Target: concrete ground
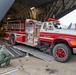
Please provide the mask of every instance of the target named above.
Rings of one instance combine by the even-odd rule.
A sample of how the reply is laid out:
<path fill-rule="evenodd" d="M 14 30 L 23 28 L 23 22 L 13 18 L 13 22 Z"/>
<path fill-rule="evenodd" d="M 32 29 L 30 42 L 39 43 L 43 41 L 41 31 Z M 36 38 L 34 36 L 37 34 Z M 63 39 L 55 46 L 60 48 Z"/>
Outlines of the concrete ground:
<path fill-rule="evenodd" d="M 47 62 L 39 59 L 32 56 L 28 56 L 30 57 L 24 57 L 11 60 L 12 67 L 18 67 L 18 71 L 16 71 L 12 73 L 8 74 L 11 75 L 76 75 L 76 56 L 73 56 L 71 60 L 69 62 L 65 63 L 61 63 L 54 60 L 50 61 L 52 62 Z M 0 71 L 4 70 L 3 71 L 6 69 L 7 70 L 11 67 L 7 68 L 0 68 Z"/>

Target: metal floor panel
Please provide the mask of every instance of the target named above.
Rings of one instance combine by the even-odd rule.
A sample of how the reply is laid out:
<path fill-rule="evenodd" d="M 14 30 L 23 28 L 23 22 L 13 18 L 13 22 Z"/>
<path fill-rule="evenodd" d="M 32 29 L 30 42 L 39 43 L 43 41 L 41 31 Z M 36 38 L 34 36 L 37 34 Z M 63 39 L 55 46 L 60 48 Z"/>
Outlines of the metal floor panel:
<path fill-rule="evenodd" d="M 26 46 L 20 45 L 16 46 L 13 46 L 13 47 L 18 49 L 24 52 L 26 52 L 32 55 L 45 61 L 49 61 L 49 62 L 53 60 L 54 58 L 48 54 L 46 54 L 37 50 L 38 49 L 31 48 Z"/>
<path fill-rule="evenodd" d="M 17 49 L 11 46 L 6 46 L 7 50 L 10 54 L 12 59 L 15 58 L 21 57 L 26 55 L 24 54 L 26 53 L 21 52 L 23 51 L 20 51 Z M 0 44 L 0 49 L 2 45 L 4 45 L 1 41 Z"/>
<path fill-rule="evenodd" d="M 24 54 L 23 52 L 18 50 L 19 49 L 14 48 L 11 46 L 7 46 L 7 49 L 10 54 L 11 54 L 12 58 L 15 58 L 25 56 L 25 52 Z"/>
<path fill-rule="evenodd" d="M 7 50 L 13 54 L 14 55 L 13 58 L 15 56 L 16 57 L 19 55 L 11 49 L 11 48 L 7 46 Z"/>

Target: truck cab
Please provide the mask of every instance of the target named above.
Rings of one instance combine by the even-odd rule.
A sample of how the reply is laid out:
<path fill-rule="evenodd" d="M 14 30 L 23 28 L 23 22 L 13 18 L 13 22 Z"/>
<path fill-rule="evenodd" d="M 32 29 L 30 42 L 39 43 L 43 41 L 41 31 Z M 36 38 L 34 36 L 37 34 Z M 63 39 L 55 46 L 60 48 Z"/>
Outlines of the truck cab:
<path fill-rule="evenodd" d="M 52 30 L 65 29 L 60 23 L 54 22 L 50 22 L 46 21 L 48 22 L 43 22 L 43 24 L 41 28 L 41 31 L 47 31 Z"/>
<path fill-rule="evenodd" d="M 49 51 L 49 53 L 53 53 L 52 54 L 57 61 L 61 62 L 65 62 L 69 60 L 70 59 L 73 52 L 73 48 L 76 48 L 76 31 L 74 30 L 70 30 L 65 27 L 57 21 L 53 20 L 51 21 L 49 21 L 43 22 L 40 32 L 40 35 L 38 45 L 40 49 L 40 50 L 45 51 L 43 52 Z"/>
<path fill-rule="evenodd" d="M 55 40 L 55 38 L 58 33 L 62 33 L 60 32 L 65 30 L 65 29 L 59 22 L 51 21 L 45 21 L 47 22 L 43 22 L 43 23 L 40 30 L 40 39 L 44 41 L 48 41 L 49 42 L 53 40 L 54 38 Z M 58 34 L 58 36 L 59 36 L 59 35 Z M 43 39 L 41 39 L 41 38 L 42 38 Z"/>

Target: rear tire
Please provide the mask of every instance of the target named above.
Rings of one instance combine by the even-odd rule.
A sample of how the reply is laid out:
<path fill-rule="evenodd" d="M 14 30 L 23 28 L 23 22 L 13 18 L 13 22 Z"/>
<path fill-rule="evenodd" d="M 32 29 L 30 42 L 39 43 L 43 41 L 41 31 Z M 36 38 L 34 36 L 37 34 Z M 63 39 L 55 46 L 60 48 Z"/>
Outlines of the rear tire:
<path fill-rule="evenodd" d="M 17 44 L 16 43 L 15 36 L 13 35 L 11 35 L 9 39 L 9 43 L 13 45 Z"/>
<path fill-rule="evenodd" d="M 64 44 L 61 43 L 61 44 L 54 45 L 56 46 L 53 48 L 53 55 L 55 59 L 56 60 L 60 62 L 66 62 L 70 60 L 72 55 L 70 47 L 68 45 Z"/>

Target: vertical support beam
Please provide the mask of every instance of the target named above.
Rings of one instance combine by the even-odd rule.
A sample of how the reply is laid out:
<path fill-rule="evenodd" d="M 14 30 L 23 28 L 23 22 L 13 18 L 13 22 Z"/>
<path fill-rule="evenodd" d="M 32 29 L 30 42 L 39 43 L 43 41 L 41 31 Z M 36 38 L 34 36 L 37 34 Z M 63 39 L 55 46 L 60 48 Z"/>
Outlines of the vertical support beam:
<path fill-rule="evenodd" d="M 64 0 L 62 0 L 63 10 L 65 9 L 65 5 Z"/>

